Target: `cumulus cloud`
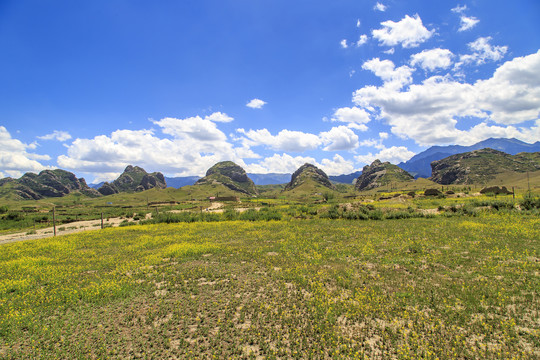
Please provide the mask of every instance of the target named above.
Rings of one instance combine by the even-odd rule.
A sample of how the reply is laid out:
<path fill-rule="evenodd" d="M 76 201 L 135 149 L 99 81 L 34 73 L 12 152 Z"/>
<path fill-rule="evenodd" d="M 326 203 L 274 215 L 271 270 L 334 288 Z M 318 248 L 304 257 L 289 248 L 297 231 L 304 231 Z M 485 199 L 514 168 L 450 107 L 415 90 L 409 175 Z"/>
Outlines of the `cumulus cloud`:
<path fill-rule="evenodd" d="M 380 23 L 384 28 L 372 30 L 372 34 L 374 38 L 378 39 L 381 45 L 391 46 L 395 46 L 399 44 L 404 48 L 409 48 L 416 47 L 430 38 L 434 34 L 434 30 L 428 30 L 423 24 L 421 19 L 417 13 L 413 18 L 407 15 L 400 21 L 396 22 L 390 20 Z"/>
<path fill-rule="evenodd" d="M 231 117 L 224 113 L 219 112 L 215 112 L 210 115 L 205 117 L 204 119 L 209 121 L 218 122 L 222 122 L 226 123 L 230 122 L 234 120 L 235 119 Z"/>
<path fill-rule="evenodd" d="M 98 180 L 111 180 L 129 164 L 141 166 L 148 171 L 161 171 L 165 173 L 178 176 L 187 175 L 204 175 L 207 169 L 217 162 L 227 160 L 231 160 L 243 165 L 243 158 L 258 158 L 259 156 L 246 147 L 234 147 L 225 134 L 219 129 L 214 121 L 223 122 L 231 121 L 227 115 L 222 113 L 215 113 L 204 118 L 198 116 L 182 119 L 166 118 L 152 122 L 159 127 L 163 135 L 157 136 L 155 130 L 118 130 L 108 135 L 100 135 L 90 139 L 79 138 L 74 140 L 67 148 L 67 155 L 58 156 L 58 163 L 60 167 L 72 170 L 96 175 L 103 174 Z"/>
<path fill-rule="evenodd" d="M 340 43 L 341 47 L 345 49 L 348 48 L 348 44 L 346 39 L 342 39 Z"/>
<path fill-rule="evenodd" d="M 463 15 L 460 19 L 461 23 L 460 28 L 457 30 L 460 32 L 466 31 L 471 29 L 475 26 L 476 26 L 479 21 L 477 18 L 473 17 L 468 17 Z"/>
<path fill-rule="evenodd" d="M 294 157 L 286 153 L 275 154 L 260 161 L 255 163 L 248 164 L 244 167 L 248 173 L 292 173 L 307 162 L 320 168 L 328 175 L 337 175 L 351 173 L 355 171 L 354 165 L 352 161 L 345 159 L 337 153 L 332 159 L 327 159 L 325 158 L 318 162 L 312 157 L 295 156 Z"/>
<path fill-rule="evenodd" d="M 361 164 L 371 164 L 374 160 L 378 159 L 383 162 L 387 161 L 393 164 L 397 164 L 408 160 L 416 154 L 410 151 L 406 147 L 402 146 L 391 146 L 393 147 L 383 149 L 379 152 L 375 154 L 369 153 L 365 155 L 359 155 L 354 157 L 356 161 Z"/>
<path fill-rule="evenodd" d="M 245 145 L 250 147 L 255 146 L 265 146 L 275 150 L 285 151 L 300 152 L 316 149 L 322 142 L 318 135 L 296 131 L 291 131 L 286 129 L 281 131 L 276 135 L 272 135 L 267 129 L 251 130 L 247 131 L 243 129 L 237 129 L 237 132 L 244 135 L 243 141 Z"/>
<path fill-rule="evenodd" d="M 329 176 L 336 175 L 349 174 L 356 171 L 353 161 L 347 160 L 338 154 L 337 154 L 331 159 L 322 159 L 321 163 L 317 166 L 320 168 Z"/>
<path fill-rule="evenodd" d="M 326 145 L 322 150 L 329 151 L 336 151 L 353 150 L 358 147 L 358 136 L 349 128 L 345 126 L 337 126 L 339 127 L 334 127 L 327 132 L 322 132 L 320 136 L 322 143 Z"/>
<path fill-rule="evenodd" d="M 299 156 L 293 157 L 288 154 L 285 153 L 281 154 L 275 154 L 260 161 L 256 163 L 247 164 L 245 170 L 250 173 L 292 173 L 305 163 L 310 163 L 315 164 L 315 159 L 311 157 L 305 157 Z"/>
<path fill-rule="evenodd" d="M 374 5 L 374 10 L 378 11 L 385 12 L 387 8 L 388 7 L 383 4 L 378 2 L 377 2 L 375 6 Z"/>
<path fill-rule="evenodd" d="M 455 81 L 449 76 L 432 76 L 420 84 L 413 84 L 403 90 L 396 87 L 377 86 L 367 86 L 356 91 L 353 96 L 354 103 L 361 108 L 379 110 L 379 117 L 390 125 L 393 133 L 403 138 L 410 138 L 422 145 L 430 145 L 446 143 L 471 144 L 485 139 L 488 133 L 506 133 L 525 141 L 534 140 L 535 129 L 521 129 L 505 126 L 494 126 L 492 122 L 502 125 L 518 124 L 528 121 L 537 121 L 540 113 L 540 51 L 534 54 L 516 58 L 503 64 L 497 69 L 492 77 L 486 80 L 479 80 L 472 84 Z M 468 130 L 459 130 L 456 125 L 464 118 L 477 119 L 479 125 Z"/>
<path fill-rule="evenodd" d="M 445 69 L 449 67 L 452 63 L 452 59 L 453 55 L 451 51 L 447 49 L 435 48 L 437 49 L 425 50 L 411 56 L 410 64 L 413 66 L 419 66 L 425 70 L 434 71 L 438 69 Z"/>
<path fill-rule="evenodd" d="M 336 110 L 332 116 L 331 120 L 335 122 L 343 122 L 349 124 L 349 126 L 362 131 L 367 131 L 367 126 L 363 125 L 367 123 L 371 120 L 369 113 L 364 109 L 356 107 L 344 107 Z"/>
<path fill-rule="evenodd" d="M 43 136 L 38 136 L 39 139 L 46 140 L 56 140 L 62 142 L 66 141 L 72 138 L 72 137 L 68 132 L 64 131 L 61 131 L 55 130 L 51 133 Z"/>
<path fill-rule="evenodd" d="M 461 55 L 460 58 L 461 63 L 474 63 L 478 65 L 486 63 L 488 61 L 497 61 L 502 59 L 508 50 L 508 46 L 495 46 L 490 44 L 492 37 L 481 37 L 467 45 L 472 52 L 472 54 Z"/>
<path fill-rule="evenodd" d="M 256 98 L 251 100 L 245 105 L 248 107 L 255 109 L 261 109 L 267 102 L 264 101 Z"/>
<path fill-rule="evenodd" d="M 368 40 L 368 36 L 366 34 L 362 34 L 359 39 L 356 43 L 356 46 L 359 47 L 365 44 Z"/>
<path fill-rule="evenodd" d="M 380 60 L 378 57 L 365 62 L 362 66 L 363 70 L 368 70 L 372 72 L 377 76 L 382 79 L 386 87 L 390 88 L 399 89 L 406 85 L 410 84 L 412 81 L 412 74 L 415 70 L 407 66 L 403 66 L 396 68 L 394 64 L 391 60 Z"/>
<path fill-rule="evenodd" d="M 46 169 L 50 167 L 42 165 L 39 161 L 49 161 L 51 156 L 36 154 L 27 151 L 35 149 L 35 144 L 26 144 L 17 139 L 12 138 L 8 130 L 4 127 L 0 125 L 0 174 L 15 177 L 20 177 L 26 172 L 38 172 Z"/>

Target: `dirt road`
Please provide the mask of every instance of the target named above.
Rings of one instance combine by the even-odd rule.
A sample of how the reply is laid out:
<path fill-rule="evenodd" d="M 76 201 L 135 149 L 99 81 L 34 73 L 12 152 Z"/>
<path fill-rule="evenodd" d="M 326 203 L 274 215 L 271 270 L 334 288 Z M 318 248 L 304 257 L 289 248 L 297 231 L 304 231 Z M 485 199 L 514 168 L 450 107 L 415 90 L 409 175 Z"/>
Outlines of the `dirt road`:
<path fill-rule="evenodd" d="M 44 238 L 54 236 L 54 231 L 53 227 L 47 227 L 49 228 L 37 229 L 35 234 L 29 234 L 27 230 L 26 232 L 15 233 L 4 235 L 0 235 L 0 245 L 12 242 Z M 57 226 L 57 236 L 85 231 L 101 229 L 101 220 L 97 220 L 79 221 Z M 111 226 L 116 227 L 126 219 L 116 218 L 111 218 L 108 220 L 104 220 L 104 226 Z"/>

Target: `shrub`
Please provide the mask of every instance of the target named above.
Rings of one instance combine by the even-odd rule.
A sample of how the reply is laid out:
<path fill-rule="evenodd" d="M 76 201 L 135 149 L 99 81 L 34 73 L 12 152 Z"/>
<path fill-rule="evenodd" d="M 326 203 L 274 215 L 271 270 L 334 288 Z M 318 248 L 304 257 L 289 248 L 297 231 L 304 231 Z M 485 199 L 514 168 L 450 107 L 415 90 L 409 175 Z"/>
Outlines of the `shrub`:
<path fill-rule="evenodd" d="M 523 199 L 519 204 L 523 209 L 528 210 L 536 209 L 540 209 L 540 197 L 534 197 L 530 194 L 526 194 Z"/>

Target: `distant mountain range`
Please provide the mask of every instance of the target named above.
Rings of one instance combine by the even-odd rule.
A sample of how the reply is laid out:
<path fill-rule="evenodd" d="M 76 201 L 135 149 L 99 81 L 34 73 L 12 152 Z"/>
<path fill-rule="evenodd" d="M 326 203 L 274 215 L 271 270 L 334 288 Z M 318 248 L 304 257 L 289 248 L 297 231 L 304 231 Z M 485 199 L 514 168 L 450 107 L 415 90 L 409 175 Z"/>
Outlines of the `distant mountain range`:
<path fill-rule="evenodd" d="M 257 185 L 265 185 L 286 184 L 291 181 L 292 174 L 280 173 L 257 174 L 247 173 L 248 177 Z M 193 185 L 201 178 L 197 176 L 187 176 L 185 177 L 165 177 L 165 180 L 168 187 L 179 188 L 190 185 Z M 362 174 L 361 170 L 350 174 L 333 176 L 329 176 L 329 179 L 333 182 L 351 184 Z M 96 184 L 90 184 L 89 187 L 96 189 L 100 188 L 105 182 L 101 182 Z"/>
<path fill-rule="evenodd" d="M 406 162 L 399 163 L 398 166 L 417 178 L 419 177 L 428 178 L 431 176 L 431 162 L 443 159 L 452 155 L 469 152 L 486 148 L 490 148 L 496 150 L 512 155 L 522 152 L 540 152 L 540 140 L 533 144 L 526 143 L 517 139 L 495 138 L 491 138 L 469 146 L 452 145 L 446 146 L 434 146 L 414 156 Z"/>

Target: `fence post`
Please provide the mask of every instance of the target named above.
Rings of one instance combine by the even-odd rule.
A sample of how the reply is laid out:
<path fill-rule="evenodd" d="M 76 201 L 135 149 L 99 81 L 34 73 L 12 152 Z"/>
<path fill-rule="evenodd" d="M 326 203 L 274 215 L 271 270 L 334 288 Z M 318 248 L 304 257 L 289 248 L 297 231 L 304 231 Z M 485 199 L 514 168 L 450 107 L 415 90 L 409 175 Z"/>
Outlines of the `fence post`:
<path fill-rule="evenodd" d="M 105 228 L 104 227 L 103 220 L 103 212 L 101 212 L 101 229 Z"/>
<path fill-rule="evenodd" d="M 55 213 L 55 209 L 53 206 L 53 233 L 55 237 L 56 235 L 56 226 Z"/>

